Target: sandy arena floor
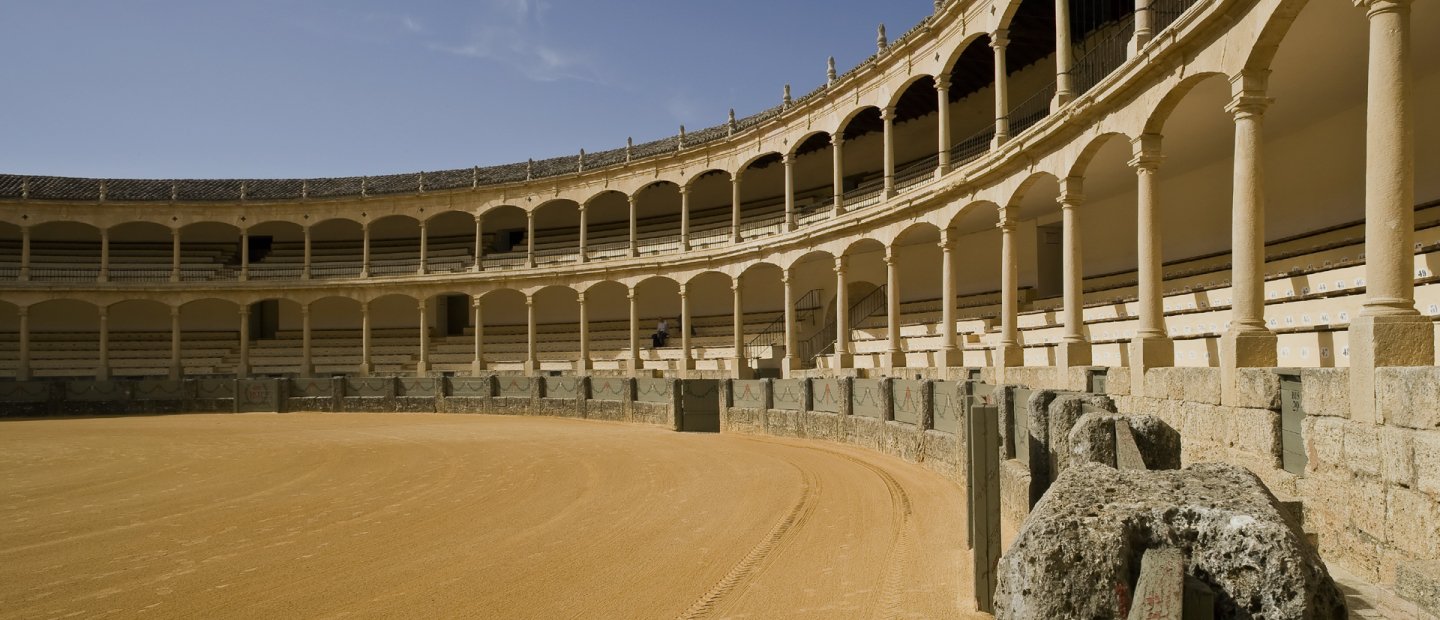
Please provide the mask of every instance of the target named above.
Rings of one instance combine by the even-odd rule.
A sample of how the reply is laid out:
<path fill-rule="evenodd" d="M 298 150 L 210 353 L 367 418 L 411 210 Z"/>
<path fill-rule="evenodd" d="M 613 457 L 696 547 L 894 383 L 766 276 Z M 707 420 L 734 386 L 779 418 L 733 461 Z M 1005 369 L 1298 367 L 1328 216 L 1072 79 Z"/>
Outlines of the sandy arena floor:
<path fill-rule="evenodd" d="M 832 444 L 725 435 L 680 434 L 646 427 L 572 420 L 480 416 L 259 414 L 0 422 L 0 617 L 243 617 L 744 618 L 958 617 L 969 600 L 961 489 L 925 469 L 874 453 Z"/>

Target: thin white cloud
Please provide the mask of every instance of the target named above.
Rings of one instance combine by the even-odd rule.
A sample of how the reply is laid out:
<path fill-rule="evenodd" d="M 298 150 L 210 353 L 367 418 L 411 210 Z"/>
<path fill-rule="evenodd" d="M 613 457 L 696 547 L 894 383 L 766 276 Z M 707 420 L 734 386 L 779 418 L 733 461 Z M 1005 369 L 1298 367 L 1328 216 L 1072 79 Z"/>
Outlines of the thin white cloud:
<path fill-rule="evenodd" d="M 546 43 L 542 17 L 550 5 L 544 0 L 489 0 L 489 11 L 494 19 L 488 19 L 458 43 L 432 39 L 426 46 L 433 51 L 488 61 L 504 66 L 533 81 L 544 82 L 570 80 L 602 82 L 589 56 Z"/>
<path fill-rule="evenodd" d="M 401 24 L 407 32 L 416 34 L 423 33 L 425 29 L 422 23 L 414 17 L 406 15 L 401 18 Z"/>

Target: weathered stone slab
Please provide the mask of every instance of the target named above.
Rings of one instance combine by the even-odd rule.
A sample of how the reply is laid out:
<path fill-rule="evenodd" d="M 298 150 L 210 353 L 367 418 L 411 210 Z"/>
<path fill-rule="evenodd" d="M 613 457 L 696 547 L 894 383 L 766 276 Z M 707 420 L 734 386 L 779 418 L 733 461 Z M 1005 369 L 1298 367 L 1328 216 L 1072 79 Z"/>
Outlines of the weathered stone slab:
<path fill-rule="evenodd" d="M 788 380 L 773 380 L 771 385 L 772 393 L 772 401 L 771 408 L 792 411 L 805 411 L 804 395 L 805 389 L 804 380 L 798 379 L 790 379 Z"/>
<path fill-rule="evenodd" d="M 488 375 L 477 377 L 452 377 L 448 379 L 450 395 L 454 397 L 469 398 L 489 398 L 493 395 L 494 383 L 494 378 Z"/>
<path fill-rule="evenodd" d="M 902 422 L 918 426 L 927 412 L 927 404 L 925 396 L 925 385 L 923 381 L 895 379 L 891 383 L 891 396 L 893 419 L 898 422 Z"/>
<path fill-rule="evenodd" d="M 625 378 L 591 376 L 591 390 L 590 399 L 600 401 L 621 401 L 629 399 L 627 385 L 631 379 Z"/>
<path fill-rule="evenodd" d="M 673 381 L 669 379 L 647 378 L 639 378 L 635 380 L 636 392 L 636 400 L 640 402 L 664 404 L 673 402 Z"/>
<path fill-rule="evenodd" d="M 498 388 L 496 394 L 499 397 L 510 398 L 531 398 L 532 383 L 535 379 L 530 377 L 518 376 L 501 376 L 496 378 L 498 379 Z"/>
<path fill-rule="evenodd" d="M 835 378 L 817 378 L 811 379 L 812 399 L 812 410 L 821 412 L 834 413 L 841 413 L 843 409 L 843 402 L 845 395 L 841 379 Z"/>
<path fill-rule="evenodd" d="M 200 379 L 195 381 L 196 398 L 205 400 L 226 399 L 234 398 L 235 394 L 235 381 L 232 379 Z"/>
<path fill-rule="evenodd" d="M 11 403 L 37 403 L 49 401 L 50 396 L 50 383 L 35 381 L 21 381 L 19 382 L 0 382 L 0 402 Z"/>
<path fill-rule="evenodd" d="M 768 395 L 769 389 L 768 380 L 732 380 L 732 406 L 737 408 L 764 409 L 769 408 Z"/>
<path fill-rule="evenodd" d="M 1276 501 L 1254 474 L 1233 465 L 1209 463 L 1171 471 L 1119 471 L 1096 464 L 1080 464 L 1065 471 L 1021 526 L 1017 538 L 1001 562 L 995 612 L 999 619 L 1101 618 L 1122 617 L 1138 571 L 1134 570 L 1147 549 L 1178 548 L 1185 557 L 1186 573 L 1214 590 L 1218 618 L 1345 618 L 1345 601 L 1317 556 L 1289 526 Z"/>
<path fill-rule="evenodd" d="M 142 379 L 134 383 L 133 390 L 133 396 L 134 400 L 151 401 L 174 401 L 192 398 L 185 382 L 178 380 L 150 379 Z M 4 397 L 0 397 L 0 401 L 5 401 Z"/>
<path fill-rule="evenodd" d="M 1147 549 L 1142 556 L 1140 575 L 1135 588 L 1133 602 L 1127 615 L 1128 620 L 1182 620 L 1185 586 L 1184 555 L 1177 549 L 1171 548 Z"/>
<path fill-rule="evenodd" d="M 1140 467 L 1127 467 L 1154 470 L 1177 469 L 1181 466 L 1181 434 L 1156 416 L 1119 414 L 1104 412 L 1093 412 L 1083 415 L 1076 423 L 1069 436 L 1069 455 L 1065 462 L 1070 466 L 1086 463 L 1096 463 L 1121 469 L 1120 438 L 1120 429 L 1123 424 L 1134 452 L 1128 458 L 1138 458 Z"/>
<path fill-rule="evenodd" d="M 885 398 L 881 379 L 853 379 L 852 384 L 852 415 L 880 419 L 884 418 Z"/>
<path fill-rule="evenodd" d="M 964 398 L 963 394 L 964 384 L 955 382 L 937 381 L 932 384 L 931 401 L 934 430 L 955 434 L 959 432 L 959 421 L 963 414 Z"/>
<path fill-rule="evenodd" d="M 92 380 L 73 380 L 65 382 L 64 397 L 66 401 L 89 402 L 112 402 L 128 400 L 130 396 L 130 383 L 113 380 L 100 381 Z"/>
<path fill-rule="evenodd" d="M 392 378 L 378 378 L 350 377 L 346 379 L 345 392 L 345 397 L 376 398 L 389 398 L 394 396 L 395 382 Z"/>
<path fill-rule="evenodd" d="M 334 380 L 330 378 L 292 378 L 289 393 L 291 397 L 313 398 L 334 397 Z"/>
<path fill-rule="evenodd" d="M 416 378 L 406 377 L 397 380 L 397 397 L 435 397 L 439 391 L 440 380 L 435 378 Z"/>

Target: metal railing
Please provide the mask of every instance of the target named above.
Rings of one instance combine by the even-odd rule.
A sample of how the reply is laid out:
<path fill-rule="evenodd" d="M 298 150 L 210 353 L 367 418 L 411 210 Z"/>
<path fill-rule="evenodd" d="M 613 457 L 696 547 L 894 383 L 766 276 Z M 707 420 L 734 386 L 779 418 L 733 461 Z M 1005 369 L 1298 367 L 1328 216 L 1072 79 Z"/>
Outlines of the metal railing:
<path fill-rule="evenodd" d="M 861 186 L 844 193 L 843 197 L 845 209 L 849 211 L 865 208 L 879 204 L 882 200 L 884 191 L 883 184 L 872 184 Z"/>
<path fill-rule="evenodd" d="M 759 359 L 764 353 L 766 348 L 785 345 L 785 312 L 782 313 L 748 341 L 745 346 L 745 354 L 748 359 Z M 820 307 L 820 289 L 814 289 L 809 291 L 796 301 L 795 307 L 798 323 L 804 317 L 808 318 L 813 312 Z"/>
<path fill-rule="evenodd" d="M 1056 83 L 1052 81 L 1034 94 L 1011 109 L 1008 117 L 1011 136 L 1017 136 L 1049 115 L 1051 102 L 1055 96 L 1056 88 Z"/>
<path fill-rule="evenodd" d="M 935 173 L 939 165 L 939 156 L 935 154 L 907 163 L 895 171 L 895 186 L 897 191 L 902 191 L 934 178 Z"/>
<path fill-rule="evenodd" d="M 824 326 L 801 343 L 803 359 L 811 361 L 819 357 L 833 352 L 837 339 L 838 317 L 832 317 Z M 883 285 L 868 293 L 848 307 L 848 329 L 853 329 L 887 305 L 887 287 Z"/>
<path fill-rule="evenodd" d="M 697 231 L 692 231 L 690 235 L 690 243 L 692 248 L 699 247 L 707 247 L 726 243 L 730 240 L 731 228 L 728 224 L 723 226 L 710 228 Z"/>
<path fill-rule="evenodd" d="M 1099 29 L 1075 45 L 1076 53 L 1070 72 L 1077 94 L 1083 94 L 1091 89 L 1128 59 L 1128 47 L 1134 32 L 1134 15 L 1131 14 L 1105 27 Z"/>
<path fill-rule="evenodd" d="M 961 141 L 951 149 L 951 166 L 957 167 L 974 160 L 988 152 L 995 133 L 995 128 L 989 125 Z"/>
<path fill-rule="evenodd" d="M 1196 0 L 1152 0 L 1150 7 L 1152 13 L 1153 27 L 1156 34 L 1167 28 L 1192 6 L 1196 4 Z"/>

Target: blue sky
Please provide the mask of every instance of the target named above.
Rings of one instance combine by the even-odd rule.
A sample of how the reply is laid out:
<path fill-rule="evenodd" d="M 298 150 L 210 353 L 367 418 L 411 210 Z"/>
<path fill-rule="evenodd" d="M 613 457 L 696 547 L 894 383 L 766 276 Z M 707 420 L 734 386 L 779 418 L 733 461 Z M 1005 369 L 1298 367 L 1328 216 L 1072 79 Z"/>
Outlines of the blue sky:
<path fill-rule="evenodd" d="M 102 177 L 304 177 L 379 174 L 485 165 L 619 147 L 629 135 L 640 142 L 723 122 L 732 106 L 741 117 L 777 104 L 787 81 L 797 97 L 824 82 L 826 56 L 834 55 L 842 72 L 875 52 L 875 25 L 884 21 L 893 40 L 933 10 L 931 0 L 625 0 L 413 0 L 405 2 L 370 0 L 0 0 L 0 116 L 7 126 L 0 140 L 0 172 Z"/>

